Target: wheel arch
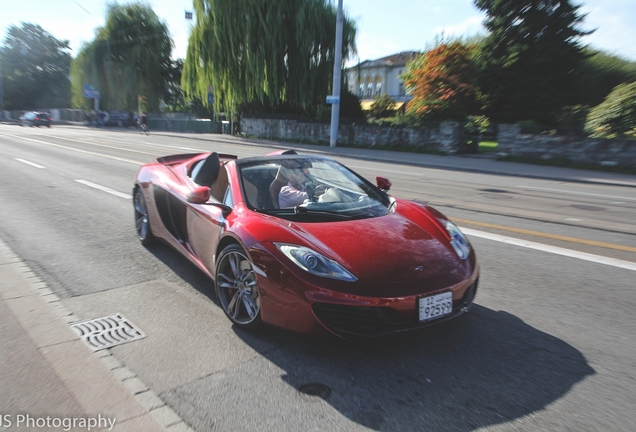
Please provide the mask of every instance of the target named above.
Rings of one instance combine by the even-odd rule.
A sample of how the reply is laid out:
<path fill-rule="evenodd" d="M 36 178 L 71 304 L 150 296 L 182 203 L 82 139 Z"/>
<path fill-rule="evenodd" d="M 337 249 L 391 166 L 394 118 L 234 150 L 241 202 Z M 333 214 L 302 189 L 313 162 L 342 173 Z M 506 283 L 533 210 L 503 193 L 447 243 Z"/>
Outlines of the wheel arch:
<path fill-rule="evenodd" d="M 216 266 L 218 258 L 224 249 L 230 245 L 233 244 L 240 245 L 249 257 L 249 253 L 245 247 L 239 239 L 231 235 L 225 235 L 220 241 L 218 245 L 215 253 L 214 266 L 212 274 L 216 279 Z"/>

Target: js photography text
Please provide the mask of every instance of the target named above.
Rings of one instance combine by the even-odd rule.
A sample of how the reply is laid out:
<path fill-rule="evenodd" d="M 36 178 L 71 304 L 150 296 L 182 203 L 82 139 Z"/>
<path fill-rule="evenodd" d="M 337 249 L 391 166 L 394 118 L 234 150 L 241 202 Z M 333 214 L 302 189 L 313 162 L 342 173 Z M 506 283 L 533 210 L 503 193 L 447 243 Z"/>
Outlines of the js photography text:
<path fill-rule="evenodd" d="M 110 418 L 99 415 L 95 417 L 53 417 L 49 416 L 43 417 L 35 417 L 28 414 L 8 415 L 0 414 L 0 428 L 8 428 L 13 426 L 18 427 L 38 429 L 40 428 L 59 429 L 66 431 L 76 428 L 85 429 L 89 431 L 96 428 L 107 428 L 109 432 L 115 424 L 116 418 Z"/>

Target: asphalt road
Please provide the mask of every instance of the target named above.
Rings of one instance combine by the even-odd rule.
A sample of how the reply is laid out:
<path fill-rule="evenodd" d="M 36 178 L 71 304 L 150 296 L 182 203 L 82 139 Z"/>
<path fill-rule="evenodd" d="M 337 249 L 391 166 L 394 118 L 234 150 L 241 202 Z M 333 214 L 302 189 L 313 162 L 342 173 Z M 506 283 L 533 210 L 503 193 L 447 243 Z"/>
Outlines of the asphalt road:
<path fill-rule="evenodd" d="M 380 340 L 348 342 L 306 336 L 271 328 L 253 335 L 233 328 L 215 300 L 212 283 L 188 262 L 166 246 L 142 248 L 135 236 L 130 195 L 133 177 L 141 164 L 167 154 L 214 150 L 243 157 L 268 153 L 272 147 L 240 144 L 221 136 L 216 142 L 151 134 L 66 127 L 42 129 L 0 125 L 0 235 L 59 296 L 67 307 L 83 320 L 121 313 L 144 331 L 148 337 L 112 349 L 113 355 L 135 373 L 196 431 L 244 431 L 400 431 L 519 430 L 636 431 L 636 334 L 634 277 L 636 266 L 636 188 L 631 188 L 451 171 L 343 158 L 336 158 L 371 180 L 377 174 L 391 178 L 393 196 L 430 202 L 465 229 L 478 253 L 482 274 L 476 304 L 469 314 L 432 328 Z M 327 386 L 331 393 L 323 399 L 298 393 L 298 388 L 310 382 Z"/>

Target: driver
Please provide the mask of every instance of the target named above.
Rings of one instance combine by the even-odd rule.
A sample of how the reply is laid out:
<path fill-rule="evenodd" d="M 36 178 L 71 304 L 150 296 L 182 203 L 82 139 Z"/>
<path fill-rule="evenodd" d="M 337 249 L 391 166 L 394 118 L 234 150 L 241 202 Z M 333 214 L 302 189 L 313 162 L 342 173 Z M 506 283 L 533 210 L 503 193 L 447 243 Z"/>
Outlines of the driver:
<path fill-rule="evenodd" d="M 296 167 L 294 168 L 285 168 L 285 174 L 288 180 L 288 184 L 281 188 L 278 197 L 279 208 L 294 207 L 302 204 L 306 201 L 310 200 L 304 184 L 310 180 L 307 175 L 308 171 L 308 167 Z M 319 196 L 325 192 L 323 188 L 315 190 L 315 196 Z"/>

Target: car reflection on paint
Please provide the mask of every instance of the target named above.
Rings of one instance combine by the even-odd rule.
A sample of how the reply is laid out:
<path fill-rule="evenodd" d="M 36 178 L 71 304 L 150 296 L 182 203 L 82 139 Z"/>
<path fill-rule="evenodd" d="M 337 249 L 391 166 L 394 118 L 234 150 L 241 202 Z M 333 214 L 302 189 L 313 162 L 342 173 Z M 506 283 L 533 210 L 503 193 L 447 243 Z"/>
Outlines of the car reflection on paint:
<path fill-rule="evenodd" d="M 329 157 L 298 154 L 288 151 L 241 159 L 234 156 L 209 153 L 166 156 L 141 167 L 136 176 L 133 193 L 136 230 L 141 243 L 147 246 L 159 238 L 184 255 L 214 281 L 218 299 L 227 316 L 237 327 L 255 329 L 266 323 L 295 331 L 317 334 L 331 333 L 344 337 L 363 336 L 372 337 L 416 329 L 453 318 L 468 310 L 477 292 L 479 269 L 472 246 L 456 225 L 430 206 L 392 197 L 386 193 L 392 185 L 387 178 L 377 177 L 375 185 Z M 279 208 L 280 189 L 290 186 L 300 172 L 304 175 L 300 188 L 307 195 L 303 202 L 287 207 Z"/>

